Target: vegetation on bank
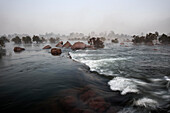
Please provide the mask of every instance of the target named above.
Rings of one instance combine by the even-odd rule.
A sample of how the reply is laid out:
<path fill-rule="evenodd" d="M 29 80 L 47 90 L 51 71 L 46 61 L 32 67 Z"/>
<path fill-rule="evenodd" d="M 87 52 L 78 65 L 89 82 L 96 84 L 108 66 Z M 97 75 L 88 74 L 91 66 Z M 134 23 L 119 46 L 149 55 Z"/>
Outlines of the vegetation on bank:
<path fill-rule="evenodd" d="M 153 33 L 146 34 L 146 36 L 138 36 L 134 35 L 133 38 L 132 42 L 135 44 L 143 44 L 150 45 L 154 45 L 154 41 L 155 41 L 157 45 L 158 41 L 160 44 L 170 44 L 170 36 L 169 36 L 165 34 L 159 35 L 159 33 L 157 32 Z"/>
<path fill-rule="evenodd" d="M 159 33 L 157 32 L 153 33 L 149 33 L 144 36 L 135 35 L 131 37 L 133 38 L 132 41 L 135 44 L 144 44 L 148 45 L 161 44 L 170 44 L 170 36 L 169 36 L 165 34 L 159 35 Z M 60 41 L 60 38 L 59 37 L 55 38 L 52 37 L 48 39 L 46 39 L 43 37 L 38 36 L 34 35 L 33 37 L 28 36 L 24 36 L 22 37 L 16 36 L 10 40 L 16 44 L 20 44 L 22 43 L 26 44 L 30 44 L 34 42 L 38 44 L 39 43 L 43 43 L 49 41 L 51 43 L 55 43 Z M 108 40 L 110 40 L 110 38 L 100 37 L 101 38 L 96 37 L 92 37 L 88 36 L 86 39 L 85 37 L 79 38 L 68 38 L 68 40 L 87 40 L 90 45 L 92 45 L 97 48 L 103 48 L 104 46 L 103 42 L 107 39 Z M 0 48 L 5 47 L 5 43 L 11 41 L 5 36 L 1 36 L 0 39 Z M 119 43 L 120 39 L 119 41 L 118 38 L 116 38 L 111 40 L 112 43 Z"/>

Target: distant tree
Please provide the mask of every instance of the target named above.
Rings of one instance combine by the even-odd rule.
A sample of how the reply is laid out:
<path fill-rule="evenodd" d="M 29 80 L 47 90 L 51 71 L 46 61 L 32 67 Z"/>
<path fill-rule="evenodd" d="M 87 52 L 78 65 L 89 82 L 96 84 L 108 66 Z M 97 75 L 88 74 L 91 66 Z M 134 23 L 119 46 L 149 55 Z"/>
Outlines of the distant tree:
<path fill-rule="evenodd" d="M 9 39 L 8 40 L 6 36 L 1 36 L 0 39 L 4 41 L 4 44 L 6 42 L 10 42 Z"/>
<path fill-rule="evenodd" d="M 47 40 L 43 37 L 41 37 L 41 42 L 47 42 Z"/>
<path fill-rule="evenodd" d="M 49 38 L 50 43 L 56 43 L 56 39 L 55 39 L 51 37 L 50 40 Z"/>
<path fill-rule="evenodd" d="M 157 40 L 157 38 L 159 35 L 159 33 L 157 32 L 153 33 L 146 34 L 146 36 L 138 36 L 134 35 L 133 38 L 135 38 L 131 41 L 134 43 L 138 43 L 149 44 L 153 44 L 153 40 Z"/>
<path fill-rule="evenodd" d="M 31 38 L 30 36 L 25 36 L 27 37 L 22 37 L 22 40 L 25 44 L 32 43 Z"/>
<path fill-rule="evenodd" d="M 57 42 L 61 40 L 60 39 L 59 37 L 56 37 L 56 40 Z"/>
<path fill-rule="evenodd" d="M 93 37 L 89 39 L 88 42 L 89 44 L 94 46 L 96 48 L 104 48 L 104 42 L 100 39 L 102 38 L 97 38 Z"/>
<path fill-rule="evenodd" d="M 0 40 L 0 47 L 5 47 L 5 43 L 4 42 L 1 38 Z"/>
<path fill-rule="evenodd" d="M 32 40 L 37 42 L 35 43 L 42 43 L 42 40 L 38 37 L 40 36 L 36 36 L 34 35 L 32 39 L 34 39 Z"/>
<path fill-rule="evenodd" d="M 16 44 L 21 44 L 21 40 L 17 35 L 16 37 L 11 40 Z"/>
<path fill-rule="evenodd" d="M 167 34 L 162 34 L 159 39 L 159 42 L 163 44 L 170 44 L 170 36 L 165 35 Z"/>

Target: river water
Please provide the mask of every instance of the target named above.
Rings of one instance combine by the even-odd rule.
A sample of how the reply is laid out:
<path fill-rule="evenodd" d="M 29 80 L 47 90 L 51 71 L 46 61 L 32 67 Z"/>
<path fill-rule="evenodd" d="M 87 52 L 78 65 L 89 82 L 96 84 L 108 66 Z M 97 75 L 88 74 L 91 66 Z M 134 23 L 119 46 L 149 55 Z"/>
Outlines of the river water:
<path fill-rule="evenodd" d="M 53 56 L 50 54 L 50 50 L 41 50 L 47 44 L 24 44 L 19 46 L 24 47 L 26 50 L 20 53 L 13 53 L 13 47 L 19 45 L 15 45 L 11 43 L 6 43 L 6 54 L 0 58 L 0 113 L 12 113 L 14 112 L 21 113 L 25 112 L 34 113 L 72 113 L 72 109 L 79 108 L 79 112 L 85 112 L 84 109 L 95 113 L 99 112 L 110 113 L 108 112 L 117 113 L 167 113 L 170 108 L 170 46 L 163 45 L 147 46 L 142 45 L 140 46 L 136 46 L 130 43 L 123 45 L 109 43 L 105 43 L 105 48 L 94 50 L 81 50 L 73 51 L 69 49 L 62 48 L 63 53 L 59 56 Z M 90 97 L 89 98 L 93 99 L 100 96 L 108 106 L 102 110 L 95 106 L 91 107 L 90 100 L 85 100 L 81 98 L 82 90 L 86 89 L 94 91 L 96 96 Z M 62 100 L 69 96 L 75 97 L 76 101 L 72 103 L 66 102 Z M 68 107 L 67 103 L 75 105 L 73 107 Z M 72 58 L 70 60 L 68 53 L 69 53 Z M 55 45 L 51 46 L 55 48 Z"/>

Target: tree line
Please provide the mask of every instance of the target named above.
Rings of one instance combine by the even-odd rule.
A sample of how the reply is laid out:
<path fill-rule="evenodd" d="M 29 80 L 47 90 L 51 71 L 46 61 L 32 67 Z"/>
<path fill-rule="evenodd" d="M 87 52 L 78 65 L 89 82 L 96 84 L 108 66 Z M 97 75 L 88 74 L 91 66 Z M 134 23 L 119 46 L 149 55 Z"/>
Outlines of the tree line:
<path fill-rule="evenodd" d="M 16 36 L 10 40 L 16 44 L 22 44 L 20 43 L 31 44 L 33 42 L 40 43 L 47 42 L 47 39 L 46 39 L 42 37 L 36 36 L 35 35 L 31 38 L 30 36 L 25 36 L 21 38 L 18 36 Z M 10 42 L 9 38 L 8 40 L 6 36 L 1 36 L 0 39 L 0 45 L 1 47 L 5 47 L 5 43 L 8 42 Z M 57 37 L 58 38 L 52 38 L 52 36 L 49 40 L 50 43 L 55 43 L 61 39 Z"/>
<path fill-rule="evenodd" d="M 154 39 L 156 41 L 158 41 L 162 44 L 170 44 L 170 36 L 169 36 L 165 34 L 159 35 L 159 33 L 157 32 L 153 33 L 149 33 L 145 35 L 147 36 L 138 36 L 134 35 L 133 38 L 132 42 L 135 44 L 153 44 Z"/>

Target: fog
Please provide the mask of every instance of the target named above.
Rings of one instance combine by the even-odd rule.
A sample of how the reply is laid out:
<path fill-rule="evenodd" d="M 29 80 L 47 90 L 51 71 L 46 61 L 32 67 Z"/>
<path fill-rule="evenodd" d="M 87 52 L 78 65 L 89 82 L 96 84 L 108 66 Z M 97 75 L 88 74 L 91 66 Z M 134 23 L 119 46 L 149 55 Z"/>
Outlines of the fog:
<path fill-rule="evenodd" d="M 135 34 L 139 34 L 142 32 L 146 33 L 151 32 L 157 31 L 161 33 L 170 33 L 170 12 L 169 14 L 170 9 L 169 4 L 170 4 L 170 0 L 109 0 L 0 0 L 0 34 L 22 33 L 31 34 L 43 34 L 47 32 L 51 32 L 58 33 L 67 34 L 71 32 L 79 32 L 87 34 L 92 31 L 99 32 L 109 32 L 111 29 L 117 33 L 123 33 L 132 35 Z"/>

